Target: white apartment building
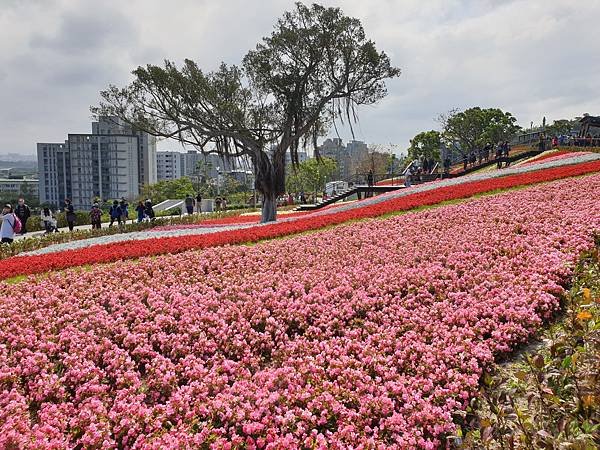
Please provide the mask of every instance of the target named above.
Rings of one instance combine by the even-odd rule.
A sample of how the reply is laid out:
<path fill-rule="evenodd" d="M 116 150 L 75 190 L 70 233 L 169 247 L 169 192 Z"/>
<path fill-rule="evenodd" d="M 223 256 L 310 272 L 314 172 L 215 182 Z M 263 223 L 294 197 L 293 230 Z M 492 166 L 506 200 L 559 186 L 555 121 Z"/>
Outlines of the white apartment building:
<path fill-rule="evenodd" d="M 67 140 L 65 143 L 38 143 L 37 148 L 39 187 L 39 198 L 41 204 L 48 204 L 56 206 L 62 205 L 65 198 L 71 198 L 72 194 L 71 185 L 71 170 L 69 149 Z"/>
<path fill-rule="evenodd" d="M 205 154 L 196 150 L 189 150 L 185 153 L 170 151 L 159 151 L 156 153 L 157 163 L 157 172 L 159 180 L 166 180 L 177 179 L 185 176 L 192 177 L 200 174 L 204 175 L 204 169 L 209 178 L 217 178 L 217 172 L 224 173 L 243 169 L 247 169 L 247 164 L 245 164 L 241 158 L 234 158 L 230 159 L 224 158 L 215 154 Z"/>
<path fill-rule="evenodd" d="M 131 201 L 137 200 L 142 186 L 156 182 L 156 140 L 145 133 L 133 132 L 130 127 L 115 119 L 103 118 L 97 122 L 92 122 L 92 134 L 69 134 L 64 144 L 50 143 L 41 143 L 37 144 L 38 156 L 38 167 L 40 183 L 40 201 L 58 207 L 62 206 L 65 198 L 71 198 L 76 209 L 89 209 L 96 198 L 106 201 L 123 197 Z"/>
<path fill-rule="evenodd" d="M 71 166 L 72 201 L 75 208 L 89 208 L 96 197 L 104 200 L 125 198 L 133 200 L 139 196 L 138 137 L 133 135 L 107 135 L 69 134 L 68 138 Z"/>
<path fill-rule="evenodd" d="M 38 197 L 38 185 L 39 183 L 37 179 L 22 179 L 0 178 L 0 192 L 14 194 L 18 195 L 26 193 L 32 197 Z M 31 200 L 31 198 L 26 198 L 26 200 Z"/>
<path fill-rule="evenodd" d="M 185 154 L 180 152 L 170 151 L 156 151 L 157 169 L 157 177 L 158 181 L 167 180 L 172 180 L 180 178 L 186 175 L 185 172 Z"/>

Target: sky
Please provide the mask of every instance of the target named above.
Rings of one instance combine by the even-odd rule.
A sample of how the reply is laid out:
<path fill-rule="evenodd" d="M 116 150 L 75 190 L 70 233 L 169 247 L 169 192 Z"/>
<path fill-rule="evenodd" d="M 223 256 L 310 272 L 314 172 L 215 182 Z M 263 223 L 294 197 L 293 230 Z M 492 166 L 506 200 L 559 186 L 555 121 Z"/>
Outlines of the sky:
<path fill-rule="evenodd" d="M 600 115 L 600 40 L 599 36 L 600 0 L 321 0 L 324 5 L 341 7 L 346 14 L 361 19 L 368 37 L 403 71 L 400 77 L 388 82 L 388 96 L 376 105 L 359 109 L 359 123 L 355 128 L 355 139 L 371 143 L 408 148 L 410 139 L 421 130 L 440 129 L 436 117 L 450 110 L 475 106 L 500 108 L 513 113 L 522 127 L 554 120 L 586 114 Z M 131 81 L 131 71 L 141 64 L 160 64 L 166 59 L 179 63 L 185 58 L 193 59 L 205 70 L 215 69 L 221 61 L 237 65 L 248 50 L 270 33 L 277 18 L 295 3 L 285 0 L 0 0 L 0 153 L 34 154 L 37 142 L 62 142 L 69 133 L 91 132 L 90 106 L 99 103 L 99 92 L 110 84 L 122 86 Z M 180 149 L 179 143 L 160 141 L 159 149 Z M 340 136 L 346 140 L 351 138 L 349 130 L 341 129 Z"/>

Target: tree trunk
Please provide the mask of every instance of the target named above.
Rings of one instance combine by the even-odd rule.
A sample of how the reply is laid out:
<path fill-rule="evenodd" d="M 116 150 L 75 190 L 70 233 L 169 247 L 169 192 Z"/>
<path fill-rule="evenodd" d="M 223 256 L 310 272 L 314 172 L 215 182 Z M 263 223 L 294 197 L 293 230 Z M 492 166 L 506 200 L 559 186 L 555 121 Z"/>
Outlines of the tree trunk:
<path fill-rule="evenodd" d="M 268 194 L 263 194 L 263 201 L 261 213 L 261 223 L 271 222 L 276 220 L 277 206 L 277 195 L 272 193 Z"/>
<path fill-rule="evenodd" d="M 253 162 L 255 166 L 256 179 L 255 184 L 256 189 L 262 194 L 263 198 L 261 221 L 262 223 L 271 222 L 276 220 L 277 208 L 276 200 L 277 196 L 285 192 L 285 152 L 276 151 L 273 157 L 273 161 L 270 160 L 266 153 L 260 151 L 254 158 Z"/>

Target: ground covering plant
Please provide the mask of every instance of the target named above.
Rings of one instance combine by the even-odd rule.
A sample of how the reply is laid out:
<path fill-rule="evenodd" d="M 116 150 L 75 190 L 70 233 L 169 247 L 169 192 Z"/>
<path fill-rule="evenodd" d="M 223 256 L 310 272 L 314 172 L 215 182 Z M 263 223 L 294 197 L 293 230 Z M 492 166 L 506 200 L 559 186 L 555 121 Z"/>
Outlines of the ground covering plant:
<path fill-rule="evenodd" d="M 495 359 L 524 342 L 557 311 L 580 254 L 593 248 L 593 232 L 600 227 L 597 205 L 600 198 L 600 174 L 555 182 L 415 213 L 350 224 L 316 233 L 249 246 L 228 246 L 59 272 L 13 284 L 0 283 L 4 295 L 0 300 L 0 448 L 349 448 L 439 448 L 455 433 L 463 412 L 479 392 L 480 379 Z"/>
<path fill-rule="evenodd" d="M 490 449 L 523 448 L 593 450 L 600 446 L 600 235 L 596 234 L 596 248 L 583 254 L 577 266 L 571 288 L 564 296 L 563 310 L 557 322 L 543 332 L 539 338 L 539 343 L 526 351 L 513 361 L 496 366 L 492 375 L 485 377 L 481 397 L 478 408 L 470 409 L 465 425 L 463 448 Z"/>
<path fill-rule="evenodd" d="M 380 216 L 396 211 L 403 211 L 422 206 L 431 205 L 450 200 L 465 198 L 481 193 L 580 175 L 600 170 L 600 160 L 573 165 L 564 166 L 490 179 L 474 181 L 452 186 L 447 186 L 429 191 L 423 191 L 355 209 L 338 211 L 319 215 L 308 215 L 288 221 L 215 233 L 173 237 L 165 237 L 125 243 L 120 242 L 93 246 L 75 250 L 69 250 L 48 254 L 19 256 L 9 259 L 9 263 L 0 265 L 0 280 L 21 275 L 37 273 L 83 265 L 109 262 L 146 256 L 180 252 L 192 249 L 206 248 L 221 245 L 254 242 L 327 227 L 348 221 Z"/>

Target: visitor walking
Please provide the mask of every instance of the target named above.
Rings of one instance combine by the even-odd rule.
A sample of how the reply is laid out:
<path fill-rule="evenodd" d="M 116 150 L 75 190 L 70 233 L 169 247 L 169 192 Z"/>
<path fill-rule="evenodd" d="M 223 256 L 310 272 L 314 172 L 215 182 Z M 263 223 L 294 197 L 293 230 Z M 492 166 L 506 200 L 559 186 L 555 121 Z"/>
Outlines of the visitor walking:
<path fill-rule="evenodd" d="M 65 199 L 64 204 L 65 202 L 65 212 L 66 220 L 68 225 L 69 231 L 73 231 L 76 219 L 76 215 L 74 209 L 74 208 L 70 199 Z"/>
<path fill-rule="evenodd" d="M 194 210 L 194 198 L 190 195 L 188 194 L 185 199 L 184 201 L 186 209 L 188 215 L 192 215 Z"/>
<path fill-rule="evenodd" d="M 25 202 L 24 198 L 18 198 L 18 203 L 15 209 L 14 213 L 19 219 L 21 223 L 21 231 L 19 234 L 23 235 L 27 232 L 26 227 L 27 221 L 31 214 L 30 208 L 28 206 Z"/>
<path fill-rule="evenodd" d="M 221 206 L 222 211 L 226 211 L 227 209 L 227 200 L 224 196 L 222 199 Z"/>
<path fill-rule="evenodd" d="M 152 201 L 149 199 L 147 199 L 144 204 L 145 210 L 145 214 L 148 218 L 149 220 L 154 221 L 155 219 L 155 213 L 153 207 Z"/>
<path fill-rule="evenodd" d="M 12 205 L 7 203 L 4 206 L 2 210 L 0 231 L 1 243 L 11 244 L 14 239 L 15 232 L 18 228 L 17 221 L 19 220 L 13 211 Z"/>
<path fill-rule="evenodd" d="M 221 203 L 222 201 L 220 197 L 216 197 L 215 200 L 216 211 L 218 212 L 221 211 Z"/>
<path fill-rule="evenodd" d="M 139 201 L 139 202 L 135 210 L 136 210 L 137 216 L 137 222 L 139 223 L 143 222 L 146 216 L 145 213 L 145 206 L 143 202 L 141 201 Z"/>
<path fill-rule="evenodd" d="M 196 207 L 197 213 L 201 213 L 201 207 L 202 197 L 200 193 L 198 193 L 196 197 Z"/>
<path fill-rule="evenodd" d="M 370 169 L 367 175 L 367 183 L 369 187 L 373 186 L 374 182 L 374 177 L 372 169 L 371 171 Z"/>
<path fill-rule="evenodd" d="M 121 211 L 121 224 L 124 225 L 126 224 L 129 217 L 128 216 L 129 213 L 128 208 L 129 206 L 125 198 L 122 198 L 119 204 Z"/>
<path fill-rule="evenodd" d="M 498 144 L 496 148 L 496 151 L 495 156 L 496 154 L 497 169 L 501 169 L 502 167 L 502 149 L 501 144 Z"/>
<path fill-rule="evenodd" d="M 101 220 L 102 212 L 100 208 L 99 207 L 98 203 L 94 203 L 90 212 L 90 219 L 92 227 L 92 229 L 100 229 L 101 227 Z"/>
<path fill-rule="evenodd" d="M 509 167 L 510 165 L 510 160 L 509 156 L 511 148 L 508 142 L 509 141 L 504 141 L 503 148 L 503 155 L 505 159 L 505 167 Z"/>
<path fill-rule="evenodd" d="M 121 226 L 121 217 L 122 213 L 121 208 L 118 201 L 114 200 L 112 205 L 109 210 L 110 220 L 109 227 L 112 227 L 115 221 L 117 221 L 118 225 Z"/>
<path fill-rule="evenodd" d="M 53 215 L 52 211 L 48 207 L 44 207 L 41 212 L 41 220 L 44 225 L 45 231 L 45 235 L 53 232 L 58 232 L 57 222 Z"/>

